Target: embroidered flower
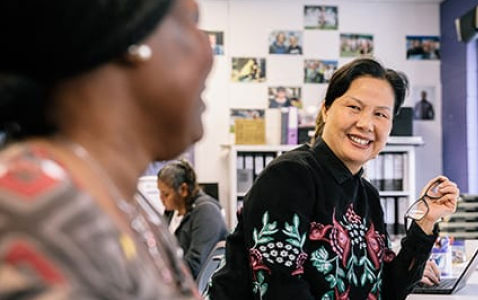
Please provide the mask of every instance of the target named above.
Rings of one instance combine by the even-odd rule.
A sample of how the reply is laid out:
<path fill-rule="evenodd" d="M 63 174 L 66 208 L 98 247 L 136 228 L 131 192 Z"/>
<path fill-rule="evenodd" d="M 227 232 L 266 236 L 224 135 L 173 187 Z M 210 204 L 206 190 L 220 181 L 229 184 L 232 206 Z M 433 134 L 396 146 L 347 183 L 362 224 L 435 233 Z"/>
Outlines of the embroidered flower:
<path fill-rule="evenodd" d="M 337 255 L 342 259 L 343 266 L 345 266 L 350 252 L 351 244 L 350 238 L 348 233 L 342 226 L 335 218 L 335 210 L 333 216 L 333 227 L 330 233 L 330 241 L 332 248 Z"/>
<path fill-rule="evenodd" d="M 296 269 L 290 274 L 293 275 L 297 275 L 302 274 L 304 273 L 304 269 L 303 265 L 305 262 L 308 256 L 305 252 L 303 252 L 299 254 L 296 260 Z"/>
<path fill-rule="evenodd" d="M 323 224 L 315 222 L 311 222 L 310 226 L 309 239 L 312 240 L 323 240 L 328 241 L 328 239 L 324 237 L 327 234 L 328 230 L 332 228 L 332 224 L 331 226 L 330 224 L 325 226 Z"/>
<path fill-rule="evenodd" d="M 361 217 L 355 213 L 354 209 L 353 211 L 353 206 L 351 203 L 347 210 L 345 214 L 345 216 L 348 222 L 351 223 L 356 224 L 360 224 L 361 222 Z"/>
<path fill-rule="evenodd" d="M 371 259 L 376 269 L 379 269 L 381 263 L 383 258 L 384 253 L 385 245 L 384 237 L 379 232 L 375 231 L 373 222 L 370 227 L 366 235 L 367 247 L 368 252 Z"/>
<path fill-rule="evenodd" d="M 249 250 L 249 257 L 250 265 L 253 271 L 255 277 L 255 273 L 260 270 L 264 270 L 268 272 L 270 275 L 271 271 L 263 262 L 262 256 L 261 252 L 258 249 L 252 248 L 250 249 Z"/>

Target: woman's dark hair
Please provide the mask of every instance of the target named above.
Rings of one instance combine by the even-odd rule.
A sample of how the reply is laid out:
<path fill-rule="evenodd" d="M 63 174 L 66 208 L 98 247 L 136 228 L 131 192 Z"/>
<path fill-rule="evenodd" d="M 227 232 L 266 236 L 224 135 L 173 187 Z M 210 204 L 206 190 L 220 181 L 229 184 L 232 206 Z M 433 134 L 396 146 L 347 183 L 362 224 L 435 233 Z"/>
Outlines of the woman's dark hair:
<path fill-rule="evenodd" d="M 408 89 L 408 80 L 405 74 L 389 69 L 384 68 L 379 62 L 371 58 L 359 58 L 339 68 L 333 75 L 328 86 L 324 102 L 324 107 L 321 109 L 328 109 L 336 99 L 342 96 L 347 91 L 354 80 L 360 77 L 366 76 L 386 80 L 392 87 L 394 94 L 394 107 L 393 111 L 394 115 L 398 114 L 403 103 Z M 322 117 L 322 110 L 319 110 L 316 120 L 316 128 L 312 143 L 314 143 L 316 139 L 322 135 L 324 124 Z"/>
<path fill-rule="evenodd" d="M 187 211 L 191 210 L 192 208 L 193 201 L 200 189 L 197 183 L 196 179 L 196 175 L 194 169 L 186 160 L 182 159 L 177 161 L 174 161 L 161 168 L 157 175 L 157 179 L 162 182 L 171 187 L 178 193 L 180 188 L 183 183 L 187 184 L 188 193 L 185 200 L 186 208 Z"/>
<path fill-rule="evenodd" d="M 50 106 L 49 97 L 52 86 L 64 79 L 80 74 L 123 55 L 132 44 L 139 43 L 152 32 L 167 13 L 173 0 L 104 0 L 100 1 L 42 0 L 1 0 L 0 5 L 0 23 L 2 43 L 0 50 L 0 132 L 6 132 L 9 139 L 18 139 L 34 135 L 44 135 L 52 133 L 57 129 L 49 120 L 48 111 Z"/>

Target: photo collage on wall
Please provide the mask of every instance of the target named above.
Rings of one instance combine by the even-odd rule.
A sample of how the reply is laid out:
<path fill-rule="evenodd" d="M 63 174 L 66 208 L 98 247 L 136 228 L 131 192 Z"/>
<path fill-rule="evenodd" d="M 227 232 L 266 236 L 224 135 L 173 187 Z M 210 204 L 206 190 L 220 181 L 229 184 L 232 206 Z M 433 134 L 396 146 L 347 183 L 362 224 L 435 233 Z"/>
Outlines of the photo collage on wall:
<path fill-rule="evenodd" d="M 265 109 L 289 107 L 295 107 L 299 109 L 298 126 L 305 125 L 311 126 L 314 124 L 304 124 L 302 120 L 313 120 L 313 116 L 303 117 L 305 111 L 318 111 L 305 108 L 303 102 L 302 85 L 326 85 L 340 65 L 339 59 L 346 61 L 350 58 L 365 56 L 373 57 L 375 50 L 374 35 L 367 32 L 339 32 L 339 7 L 331 5 L 304 5 L 302 13 L 303 26 L 299 31 L 292 28 L 277 28 L 269 31 L 264 38 L 267 39 L 267 49 L 263 49 L 263 55 L 231 57 L 230 82 L 243 84 L 254 83 L 265 83 L 269 80 L 267 75 L 268 67 L 268 57 L 275 63 L 283 59 L 290 66 L 291 57 L 298 57 L 303 64 L 297 66 L 302 74 L 303 82 L 282 82 L 268 87 L 267 99 Z M 440 60 L 440 42 L 438 36 L 420 35 L 407 35 L 405 39 L 406 43 L 406 60 Z M 309 53 L 304 53 L 304 46 L 311 47 L 306 43 L 317 43 L 317 40 L 308 40 L 312 36 L 305 31 L 320 31 L 337 32 L 338 43 L 336 54 L 331 57 L 311 57 Z M 215 56 L 225 55 L 225 37 L 223 31 L 204 31 L 208 37 L 212 51 Z M 231 118 L 234 119 L 234 114 L 231 110 Z"/>

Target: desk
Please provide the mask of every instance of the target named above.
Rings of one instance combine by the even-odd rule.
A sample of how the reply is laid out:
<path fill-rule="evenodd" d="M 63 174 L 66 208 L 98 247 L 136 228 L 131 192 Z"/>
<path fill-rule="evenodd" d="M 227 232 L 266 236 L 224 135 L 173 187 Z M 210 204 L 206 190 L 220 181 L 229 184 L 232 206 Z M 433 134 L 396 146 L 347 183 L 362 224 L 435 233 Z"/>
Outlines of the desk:
<path fill-rule="evenodd" d="M 451 295 L 424 294 L 411 294 L 405 299 L 410 300 L 427 300 L 444 299 L 467 300 L 474 300 L 478 299 L 478 268 L 471 276 L 467 282 L 466 286 L 457 292 Z"/>

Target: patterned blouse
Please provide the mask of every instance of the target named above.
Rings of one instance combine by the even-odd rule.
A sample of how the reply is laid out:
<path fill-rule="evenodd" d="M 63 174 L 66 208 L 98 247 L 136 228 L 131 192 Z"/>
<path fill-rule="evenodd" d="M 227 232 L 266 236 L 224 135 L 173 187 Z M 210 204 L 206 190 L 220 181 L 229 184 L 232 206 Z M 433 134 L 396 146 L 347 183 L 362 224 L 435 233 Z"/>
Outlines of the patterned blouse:
<path fill-rule="evenodd" d="M 270 164 L 258 178 L 246 197 L 244 208 L 238 215 L 239 223 L 234 232 L 227 240 L 225 265 L 215 274 L 209 287 L 208 296 L 210 300 L 256 299 L 404 299 L 421 277 L 423 269 L 437 235 L 436 228 L 433 236 L 428 236 L 414 222 L 403 240 L 400 253 L 396 255 L 390 248 L 377 190 L 361 176 L 363 172 L 353 175 L 333 153 L 323 141 L 319 140 L 313 147 L 304 145 L 279 157 Z"/>
<path fill-rule="evenodd" d="M 155 256 L 150 255 L 144 241 L 144 237 L 134 230 L 124 232 L 86 191 L 81 188 L 61 162 L 50 154 L 46 148 L 37 145 L 19 144 L 2 151 L 0 158 L 0 299 L 147 299 L 199 299 L 193 282 L 180 259 L 176 255 L 175 241 L 166 239 L 171 236 L 167 231 L 167 227 L 160 224 L 152 230 L 143 230 L 150 245 L 157 245 Z M 152 225 L 143 212 L 137 209 L 132 226 L 144 229 Z"/>

